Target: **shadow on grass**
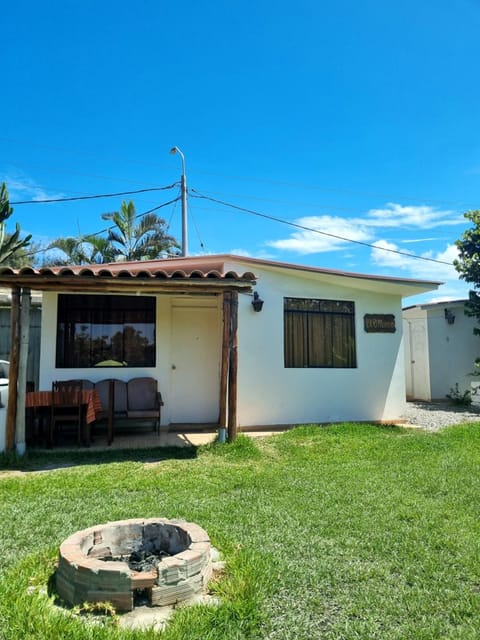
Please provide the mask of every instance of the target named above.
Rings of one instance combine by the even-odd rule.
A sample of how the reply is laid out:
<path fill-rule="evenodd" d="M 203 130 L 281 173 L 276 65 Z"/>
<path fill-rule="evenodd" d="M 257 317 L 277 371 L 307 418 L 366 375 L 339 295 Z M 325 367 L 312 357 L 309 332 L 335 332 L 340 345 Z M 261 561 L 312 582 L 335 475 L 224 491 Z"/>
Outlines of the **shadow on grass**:
<path fill-rule="evenodd" d="M 150 449 L 127 449 L 92 451 L 85 450 L 73 451 L 60 451 L 30 450 L 23 456 L 19 456 L 15 453 L 6 453 L 0 454 L 0 470 L 39 471 L 45 471 L 69 467 L 85 465 L 99 465 L 123 462 L 159 462 L 163 460 L 180 459 L 192 459 L 198 456 L 198 447 L 191 445 L 182 447 L 174 446 L 168 447 L 164 446 Z"/>

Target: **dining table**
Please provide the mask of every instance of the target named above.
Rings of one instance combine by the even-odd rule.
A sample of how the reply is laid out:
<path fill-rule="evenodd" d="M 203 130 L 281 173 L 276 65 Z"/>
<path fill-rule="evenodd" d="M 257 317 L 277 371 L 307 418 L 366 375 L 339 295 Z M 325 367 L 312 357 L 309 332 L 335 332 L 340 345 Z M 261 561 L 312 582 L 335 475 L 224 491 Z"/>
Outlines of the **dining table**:
<path fill-rule="evenodd" d="M 34 410 L 51 408 L 53 403 L 57 407 L 61 406 L 59 399 L 65 397 L 65 391 L 41 390 L 36 391 L 30 391 L 26 393 L 25 400 L 25 408 Z M 98 392 L 91 389 L 76 390 L 75 393 L 80 393 L 80 404 L 85 407 L 84 418 L 87 427 L 100 418 L 103 412 L 102 404 Z M 90 428 L 87 428 L 86 443 L 89 444 L 90 440 Z"/>

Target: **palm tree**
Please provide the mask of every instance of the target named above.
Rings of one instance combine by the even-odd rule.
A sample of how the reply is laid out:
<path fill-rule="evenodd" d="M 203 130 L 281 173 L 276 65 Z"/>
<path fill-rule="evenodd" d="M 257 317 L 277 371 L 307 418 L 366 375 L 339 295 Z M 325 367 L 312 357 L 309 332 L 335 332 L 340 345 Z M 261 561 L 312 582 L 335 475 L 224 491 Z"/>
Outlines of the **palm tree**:
<path fill-rule="evenodd" d="M 141 217 L 137 215 L 133 201 L 127 203 L 123 200 L 120 211 L 102 214 L 102 219 L 112 221 L 115 226 L 108 230 L 107 240 L 112 244 L 116 253 L 116 259 L 120 258 L 128 261 L 137 260 L 154 259 L 159 258 L 162 254 L 179 248 L 179 244 L 173 236 L 167 235 L 165 230 L 166 222 L 154 213 L 145 214 Z"/>
<path fill-rule="evenodd" d="M 66 238 L 58 238 L 50 243 L 47 248 L 48 250 L 53 249 L 57 249 L 62 252 L 63 256 L 56 255 L 53 257 L 49 257 L 44 260 L 44 266 L 75 265 L 84 264 L 88 262 L 87 256 L 86 255 L 82 248 L 81 238 L 68 237 Z"/>
<path fill-rule="evenodd" d="M 117 252 L 111 243 L 107 238 L 96 235 L 88 235 L 90 236 L 59 238 L 53 241 L 48 245 L 48 249 L 59 249 L 63 255 L 56 255 L 45 260 L 44 265 L 56 266 L 67 265 L 101 264 L 115 261 Z"/>
<path fill-rule="evenodd" d="M 83 250 L 88 254 L 88 262 L 92 264 L 100 264 L 114 262 L 116 258 L 117 251 L 109 239 L 103 236 L 95 235 L 88 235 L 83 238 L 82 242 Z"/>
<path fill-rule="evenodd" d="M 10 207 L 8 189 L 3 181 L 0 187 L 0 264 L 14 264 L 16 254 L 22 253 L 20 252 L 30 245 L 31 234 L 27 236 L 22 240 L 19 239 L 20 233 L 20 225 L 16 222 L 16 230 L 11 234 L 6 233 L 6 220 L 10 217 L 14 209 Z"/>

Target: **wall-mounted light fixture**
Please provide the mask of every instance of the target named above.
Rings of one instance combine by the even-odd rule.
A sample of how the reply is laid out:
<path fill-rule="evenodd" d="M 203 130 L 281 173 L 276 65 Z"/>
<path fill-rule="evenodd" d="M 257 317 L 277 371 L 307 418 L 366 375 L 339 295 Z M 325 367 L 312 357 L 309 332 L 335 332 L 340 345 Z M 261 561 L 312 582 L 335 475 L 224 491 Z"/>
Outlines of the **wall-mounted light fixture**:
<path fill-rule="evenodd" d="M 453 312 L 449 309 L 446 308 L 444 309 L 445 319 L 449 325 L 453 324 L 455 320 L 455 316 Z"/>
<path fill-rule="evenodd" d="M 252 305 L 255 312 L 259 312 L 262 310 L 264 302 L 259 296 L 258 292 L 254 291 L 253 296 Z"/>

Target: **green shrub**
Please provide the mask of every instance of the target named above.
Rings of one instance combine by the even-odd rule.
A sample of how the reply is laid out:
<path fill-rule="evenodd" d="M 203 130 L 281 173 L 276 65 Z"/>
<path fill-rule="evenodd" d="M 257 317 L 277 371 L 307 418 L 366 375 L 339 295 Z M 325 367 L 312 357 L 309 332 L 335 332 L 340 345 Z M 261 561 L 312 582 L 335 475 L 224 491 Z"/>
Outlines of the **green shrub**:
<path fill-rule="evenodd" d="M 463 392 L 460 391 L 458 383 L 456 383 L 455 386 L 450 389 L 450 393 L 446 394 L 446 397 L 450 400 L 452 404 L 459 406 L 469 406 L 472 404 L 472 400 L 471 391 L 468 389 Z"/>

